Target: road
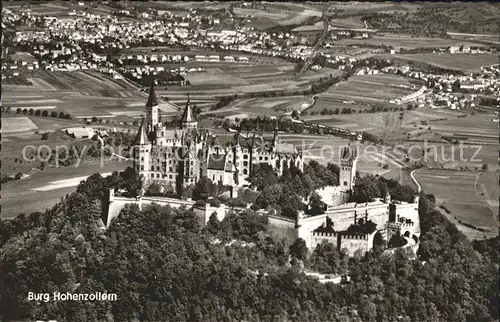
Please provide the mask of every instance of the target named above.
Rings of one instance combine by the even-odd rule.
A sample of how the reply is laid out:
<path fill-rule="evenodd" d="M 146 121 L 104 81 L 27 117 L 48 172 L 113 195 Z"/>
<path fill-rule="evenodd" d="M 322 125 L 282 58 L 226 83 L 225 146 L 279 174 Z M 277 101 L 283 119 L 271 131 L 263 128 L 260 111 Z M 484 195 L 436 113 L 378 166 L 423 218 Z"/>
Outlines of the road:
<path fill-rule="evenodd" d="M 485 188 L 484 190 L 484 194 L 483 193 L 479 187 L 478 183 L 480 176 L 485 173 L 481 171 L 477 175 L 475 179 L 474 187 L 476 194 L 476 195 L 492 212 L 494 219 L 494 221 L 498 223 L 498 207 L 496 208 L 492 207 L 492 206 L 488 201 L 489 197 L 487 194 L 488 193 Z M 487 195 L 485 196 L 483 195 L 485 194 Z"/>
<path fill-rule="evenodd" d="M 310 55 L 305 62 L 302 68 L 297 75 L 297 78 L 301 76 L 308 68 L 310 64 L 311 64 L 316 52 L 321 45 L 329 31 L 329 21 L 327 16 L 325 13 L 329 12 L 330 8 L 334 6 L 333 3 L 332 5 L 328 7 L 323 15 L 324 27 L 324 29 Z"/>

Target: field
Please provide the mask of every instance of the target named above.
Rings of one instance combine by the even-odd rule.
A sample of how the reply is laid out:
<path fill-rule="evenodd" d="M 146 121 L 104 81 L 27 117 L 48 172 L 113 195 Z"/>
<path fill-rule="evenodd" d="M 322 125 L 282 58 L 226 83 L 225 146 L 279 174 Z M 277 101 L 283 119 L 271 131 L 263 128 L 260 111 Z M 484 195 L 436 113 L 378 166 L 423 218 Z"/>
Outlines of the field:
<path fill-rule="evenodd" d="M 10 106 L 14 112 L 17 108 L 36 109 L 69 113 L 74 117 L 93 117 L 112 118 L 116 115 L 129 116 L 124 118 L 137 117 L 142 113 L 145 102 L 147 98 L 147 94 L 139 92 L 134 86 L 122 80 L 114 80 L 106 76 L 93 71 L 53 72 L 37 70 L 37 71 L 26 72 L 28 80 L 32 82 L 33 86 L 3 85 L 3 106 Z M 167 105 L 166 110 L 171 111 Z M 141 104 L 134 106 L 130 104 Z"/>
<path fill-rule="evenodd" d="M 381 45 L 390 46 L 397 50 L 403 48 L 407 49 L 424 48 L 445 48 L 451 46 L 485 46 L 480 43 L 472 41 L 467 41 L 452 39 L 435 38 L 415 37 L 407 35 L 389 34 L 378 34 L 368 39 L 342 39 L 335 41 L 335 45 L 358 45 L 362 46 L 363 44 L 381 46 Z"/>
<path fill-rule="evenodd" d="M 326 92 L 317 96 L 316 104 L 307 112 L 321 112 L 324 108 L 341 110 L 344 108 L 349 108 L 358 110 L 370 108 L 374 105 L 383 105 L 389 107 L 395 107 L 397 105 L 389 104 L 389 100 L 403 97 L 417 91 L 421 86 L 418 82 L 398 75 L 379 74 L 377 75 L 365 75 L 353 76 L 346 81 L 335 84 Z"/>
<path fill-rule="evenodd" d="M 264 27 L 268 28 L 279 25 L 283 26 L 300 24 L 309 19 L 315 17 L 319 18 L 322 14 L 321 11 L 308 8 L 293 4 L 283 4 L 274 4 L 266 5 L 266 8 L 258 8 L 254 9 L 250 8 L 234 8 L 234 15 L 241 17 L 249 17 L 255 19 L 254 23 L 257 28 L 260 24 L 262 29 Z"/>
<path fill-rule="evenodd" d="M 420 63 L 453 70 L 461 70 L 467 72 L 481 72 L 480 66 L 497 64 L 499 60 L 498 56 L 491 54 L 432 54 L 404 54 L 386 55 L 376 56 L 383 59 L 389 59 L 393 61 L 402 63 L 403 64 L 409 61 Z"/>
<path fill-rule="evenodd" d="M 65 195 L 74 191 L 80 179 L 95 173 L 107 173 L 124 170 L 129 164 L 117 161 L 112 163 L 108 163 L 101 167 L 99 163 L 83 163 L 78 167 L 73 166 L 60 168 L 49 169 L 35 173 L 28 178 L 9 182 L 2 184 L 2 197 L 0 200 L 2 219 L 8 219 L 16 216 L 20 213 L 28 214 L 35 211 L 42 211 L 53 206 Z"/>
<path fill-rule="evenodd" d="M 10 118 L 3 118 L 2 123 L 2 133 L 16 132 L 21 131 L 26 131 L 35 130 L 39 128 L 27 117 L 12 117 Z"/>
<path fill-rule="evenodd" d="M 443 171 L 429 170 L 420 170 L 415 173 L 416 179 L 421 185 L 426 194 L 434 194 L 436 198 L 436 205 L 444 206 L 457 221 L 483 229 L 488 232 L 483 235 L 498 235 L 498 230 L 497 221 L 495 215 L 487 204 L 481 199 L 480 192 L 476 190 L 476 177 L 480 174 L 476 172 Z"/>
<path fill-rule="evenodd" d="M 240 99 L 234 101 L 224 108 L 207 112 L 212 114 L 223 115 L 229 118 L 255 116 L 279 116 L 285 114 L 289 114 L 294 110 L 303 110 L 312 104 L 312 99 L 302 96 L 282 96 L 284 97 Z"/>
<path fill-rule="evenodd" d="M 250 64 L 226 63 L 187 63 L 185 68 L 189 68 L 193 65 L 203 66 L 204 71 L 191 73 L 184 76 L 192 84 L 188 86 L 171 86 L 156 89 L 157 94 L 162 97 L 168 97 L 169 101 L 182 106 L 188 92 L 192 101 L 203 109 L 209 109 L 217 103 L 220 97 L 237 94 L 247 94 L 255 92 L 278 91 L 300 91 L 309 89 L 311 82 L 317 81 L 321 78 L 328 78 L 331 74 L 333 78 L 338 75 L 339 71 L 327 68 L 323 68 L 317 71 L 308 71 L 299 79 L 293 79 L 294 66 L 290 63 L 277 60 L 272 64 L 252 60 Z M 230 104 L 224 111 L 233 108 Z M 283 103 L 288 99 L 282 98 Z"/>

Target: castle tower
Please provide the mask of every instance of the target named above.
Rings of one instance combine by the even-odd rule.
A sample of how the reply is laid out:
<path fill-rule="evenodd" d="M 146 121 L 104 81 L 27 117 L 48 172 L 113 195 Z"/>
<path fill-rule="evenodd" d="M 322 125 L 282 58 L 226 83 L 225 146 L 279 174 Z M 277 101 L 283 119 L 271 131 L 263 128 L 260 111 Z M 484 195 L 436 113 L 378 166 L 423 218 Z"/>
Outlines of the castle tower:
<path fill-rule="evenodd" d="M 134 144 L 133 152 L 134 162 L 134 169 L 147 180 L 149 177 L 150 161 L 151 145 L 147 138 L 146 131 L 146 126 L 145 121 L 143 116 Z"/>
<path fill-rule="evenodd" d="M 340 171 L 339 180 L 341 191 L 352 191 L 355 184 L 356 169 L 357 163 L 357 153 L 356 149 L 349 145 L 341 150 L 341 154 Z"/>
<path fill-rule="evenodd" d="M 391 203 L 391 196 L 389 191 L 388 189 L 384 198 L 384 202 L 387 203 Z"/>
<path fill-rule="evenodd" d="M 273 149 L 276 148 L 278 141 L 278 119 L 276 119 L 275 122 L 275 127 L 273 137 L 273 142 L 272 140 L 273 145 Z"/>
<path fill-rule="evenodd" d="M 242 166 L 243 162 L 242 160 L 243 156 L 242 153 L 242 149 L 240 145 L 240 128 L 237 133 L 236 133 L 234 137 L 233 148 L 233 163 L 235 167 L 236 171 L 237 184 L 238 183 L 240 182 L 240 178 L 239 178 L 242 173 Z"/>
<path fill-rule="evenodd" d="M 149 96 L 146 104 L 147 116 L 147 127 L 146 132 L 148 135 L 152 132 L 154 131 L 154 127 L 159 123 L 159 108 L 156 95 L 155 92 L 154 85 L 154 81 L 153 79 L 149 90 Z"/>
<path fill-rule="evenodd" d="M 181 128 L 184 129 L 196 129 L 197 127 L 197 121 L 193 113 L 192 107 L 190 102 L 189 93 L 188 96 L 186 104 L 181 120 Z"/>

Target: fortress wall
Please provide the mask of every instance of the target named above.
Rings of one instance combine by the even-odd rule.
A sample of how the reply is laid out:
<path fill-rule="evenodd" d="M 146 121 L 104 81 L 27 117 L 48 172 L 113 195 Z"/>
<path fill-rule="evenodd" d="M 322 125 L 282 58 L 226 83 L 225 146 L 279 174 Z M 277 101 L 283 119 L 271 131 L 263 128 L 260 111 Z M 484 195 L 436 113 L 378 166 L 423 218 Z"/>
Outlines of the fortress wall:
<path fill-rule="evenodd" d="M 312 217 L 300 218 L 297 220 L 298 232 L 298 238 L 302 238 L 306 241 L 306 245 L 311 245 L 312 241 L 311 237 L 312 235 L 312 231 L 319 227 L 323 224 L 326 224 L 326 220 L 327 214 L 315 216 Z"/>
<path fill-rule="evenodd" d="M 338 234 L 336 233 L 313 233 L 310 239 L 310 244 L 307 245 L 308 248 L 310 252 L 312 252 L 316 249 L 317 245 L 322 243 L 324 241 L 331 243 L 336 247 L 338 246 Z"/>
<path fill-rule="evenodd" d="M 367 235 L 346 235 L 342 234 L 340 238 L 340 249 L 346 249 L 349 256 L 353 256 L 358 250 L 363 254 L 364 254 L 372 249 L 374 236 L 376 233 L 376 231 L 371 234 Z"/>
<path fill-rule="evenodd" d="M 415 223 L 415 227 L 414 229 L 415 233 L 420 233 L 420 225 L 418 209 L 418 201 L 417 203 L 403 204 L 397 204 L 396 209 L 396 219 L 403 217 L 409 219 Z"/>
<path fill-rule="evenodd" d="M 377 226 L 378 230 L 384 227 L 389 217 L 389 213 L 388 204 L 379 204 L 360 207 L 358 203 L 357 207 L 351 207 L 347 208 L 343 207 L 332 207 L 328 209 L 326 213 L 334 224 L 334 230 L 339 231 L 346 230 L 351 225 L 356 223 L 355 220 L 359 221 L 360 219 L 373 221 Z"/>
<path fill-rule="evenodd" d="M 287 227 L 294 228 L 296 223 L 296 221 L 288 218 L 277 216 L 273 216 L 275 215 L 268 214 L 268 224 L 271 225 L 279 227 Z"/>

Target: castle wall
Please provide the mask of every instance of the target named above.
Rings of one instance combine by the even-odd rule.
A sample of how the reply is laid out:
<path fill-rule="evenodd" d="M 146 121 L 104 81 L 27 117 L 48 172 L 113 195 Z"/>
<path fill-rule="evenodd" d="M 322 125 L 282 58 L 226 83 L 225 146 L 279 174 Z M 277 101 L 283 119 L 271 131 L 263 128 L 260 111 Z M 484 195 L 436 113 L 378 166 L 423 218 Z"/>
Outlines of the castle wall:
<path fill-rule="evenodd" d="M 378 201 L 364 204 L 358 204 L 352 203 L 334 207 L 329 207 L 326 212 L 327 216 L 331 219 L 334 224 L 334 230 L 339 231 L 346 230 L 349 226 L 358 223 L 361 218 L 364 221 L 369 220 L 373 221 L 379 229 L 385 225 L 389 218 L 389 205 Z"/>
<path fill-rule="evenodd" d="M 415 224 L 414 233 L 418 234 L 419 236 L 420 232 L 420 225 L 418 209 L 418 199 L 416 202 L 412 203 L 401 203 L 396 205 L 396 221 L 399 221 L 399 219 L 405 217 L 403 218 L 409 219 Z"/>
<path fill-rule="evenodd" d="M 307 246 L 310 252 L 312 252 L 316 249 L 317 245 L 322 243 L 323 242 L 327 242 L 332 244 L 336 247 L 338 247 L 338 240 L 339 234 L 334 232 L 335 233 L 317 233 L 315 232 L 311 234 L 310 242 Z"/>
<path fill-rule="evenodd" d="M 271 225 L 281 227 L 287 227 L 294 228 L 296 223 L 296 221 L 288 218 L 278 216 L 270 215 L 272 214 L 267 214 L 268 218 L 268 224 Z"/>
<path fill-rule="evenodd" d="M 377 231 L 376 231 L 371 234 L 367 235 L 347 235 L 341 234 L 340 239 L 340 249 L 346 249 L 348 256 L 352 256 L 359 250 L 362 255 L 369 251 L 373 248 L 373 240 L 375 235 Z"/>

